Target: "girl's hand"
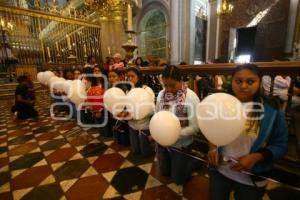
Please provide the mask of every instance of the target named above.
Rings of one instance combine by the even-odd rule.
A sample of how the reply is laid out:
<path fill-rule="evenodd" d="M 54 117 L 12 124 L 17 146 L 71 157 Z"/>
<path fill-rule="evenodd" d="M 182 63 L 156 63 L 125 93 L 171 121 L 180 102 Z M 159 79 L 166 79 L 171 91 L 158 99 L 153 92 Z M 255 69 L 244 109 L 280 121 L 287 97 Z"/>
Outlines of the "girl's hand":
<path fill-rule="evenodd" d="M 102 116 L 101 112 L 95 112 L 95 116 L 96 118 L 100 118 Z"/>
<path fill-rule="evenodd" d="M 116 115 L 116 117 L 121 118 L 122 118 L 123 112 L 120 112 L 120 113 Z"/>
<path fill-rule="evenodd" d="M 85 109 L 89 111 L 92 111 L 92 107 L 90 106 L 86 106 Z"/>
<path fill-rule="evenodd" d="M 123 119 L 127 119 L 128 118 L 130 114 L 128 112 L 124 111 L 120 113 L 117 115 L 118 118 Z"/>
<path fill-rule="evenodd" d="M 150 142 L 154 141 L 154 138 L 153 140 L 152 135 L 151 137 L 149 134 L 148 139 Z"/>
<path fill-rule="evenodd" d="M 212 166 L 216 166 L 218 165 L 219 155 L 217 148 L 210 150 L 208 152 L 207 158 L 208 156 L 208 164 Z"/>
<path fill-rule="evenodd" d="M 237 171 L 248 171 L 253 168 L 254 165 L 260 161 L 264 159 L 263 158 L 262 154 L 258 153 L 254 153 L 250 154 L 243 156 L 239 158 L 239 162 L 232 166 L 231 169 Z"/>
<path fill-rule="evenodd" d="M 218 165 L 219 155 L 217 146 L 214 145 L 210 143 L 209 145 L 209 149 L 207 157 L 208 159 L 208 164 L 212 166 L 216 166 Z"/>
<path fill-rule="evenodd" d="M 130 115 L 129 112 L 123 112 L 123 118 L 126 118 Z"/>

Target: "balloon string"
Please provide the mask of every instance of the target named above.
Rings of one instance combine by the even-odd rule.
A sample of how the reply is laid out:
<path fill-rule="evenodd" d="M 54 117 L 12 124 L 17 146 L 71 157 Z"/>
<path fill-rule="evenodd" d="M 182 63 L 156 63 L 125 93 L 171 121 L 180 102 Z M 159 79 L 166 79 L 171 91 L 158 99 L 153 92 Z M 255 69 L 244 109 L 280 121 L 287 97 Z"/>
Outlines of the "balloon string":
<path fill-rule="evenodd" d="M 266 180 L 270 182 L 277 183 L 275 184 L 280 184 L 280 185 L 300 192 L 300 188 L 298 187 L 289 185 L 268 177 L 257 175 L 247 171 L 239 171 L 239 173 L 245 174 L 251 176 Z M 192 150 L 192 153 L 199 155 L 199 157 L 183 151 L 180 149 L 175 147 L 169 146 L 168 149 L 171 149 L 177 152 L 185 155 L 196 160 L 200 161 L 204 163 L 208 166 L 209 166 L 207 159 L 200 157 L 204 157 L 203 154 L 194 150 Z M 150 136 L 146 133 L 142 131 L 144 130 L 139 130 L 139 133 L 144 135 L 148 137 Z M 119 121 L 119 123 L 126 123 L 117 119 L 116 125 Z M 234 160 L 237 162 L 239 161 Z"/>

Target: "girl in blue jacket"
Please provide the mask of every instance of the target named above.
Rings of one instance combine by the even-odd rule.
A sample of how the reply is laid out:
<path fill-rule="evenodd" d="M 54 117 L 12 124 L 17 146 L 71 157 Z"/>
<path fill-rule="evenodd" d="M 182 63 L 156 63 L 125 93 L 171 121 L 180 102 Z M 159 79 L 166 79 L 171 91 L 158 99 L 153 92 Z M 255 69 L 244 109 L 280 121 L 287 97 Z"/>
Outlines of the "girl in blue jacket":
<path fill-rule="evenodd" d="M 217 149 L 214 145 L 210 144 L 210 149 L 208 153 L 208 163 L 215 168 L 210 168 L 209 173 L 210 199 L 214 200 L 229 199 L 230 192 L 234 191 L 235 199 L 242 200 L 255 200 L 262 199 L 265 191 L 266 181 L 255 176 L 250 176 L 242 172 L 249 172 L 258 175 L 266 175 L 272 168 L 274 161 L 282 157 L 286 154 L 288 145 L 288 131 L 284 115 L 285 114 L 281 112 L 267 99 L 260 95 L 261 75 L 257 66 L 253 64 L 244 64 L 236 67 L 233 72 L 232 77 L 232 94 L 236 96 L 242 103 L 254 102 L 253 111 L 248 116 L 247 122 L 245 126 L 245 131 L 234 141 Z"/>

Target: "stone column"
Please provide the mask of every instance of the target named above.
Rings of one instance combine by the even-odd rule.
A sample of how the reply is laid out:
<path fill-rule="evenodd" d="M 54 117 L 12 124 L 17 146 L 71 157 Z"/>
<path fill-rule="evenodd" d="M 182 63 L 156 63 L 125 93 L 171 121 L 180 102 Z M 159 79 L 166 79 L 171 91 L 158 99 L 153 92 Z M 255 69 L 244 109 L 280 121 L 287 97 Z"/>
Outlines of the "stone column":
<path fill-rule="evenodd" d="M 191 8 L 193 1 L 194 0 L 184 0 L 182 5 L 183 9 L 182 22 L 183 22 L 182 29 L 182 51 L 181 60 L 179 61 L 184 61 L 187 63 L 193 64 L 191 62 L 190 56 L 192 52 L 191 51 L 191 45 L 194 45 L 194 43 L 191 44 L 190 42 L 191 34 L 191 12 Z M 193 26 L 195 26 L 194 24 Z"/>
<path fill-rule="evenodd" d="M 113 20 L 105 18 L 101 18 L 100 20 L 101 24 L 101 44 L 103 56 L 104 58 L 110 54 L 112 58 L 113 54 L 118 52 L 121 53 L 123 58 L 124 58 L 125 54 L 125 52 L 122 47 L 123 44 L 127 42 L 127 38 L 121 16 L 119 19 L 118 17 L 114 19 Z M 126 24 L 125 27 L 126 29 Z"/>
<path fill-rule="evenodd" d="M 182 52 L 182 26 L 182 16 L 183 6 L 182 8 L 183 1 L 181 0 L 173 0 L 170 2 L 171 6 L 171 24 L 170 28 L 171 36 L 171 60 L 170 58 L 171 64 L 177 64 L 181 61 L 182 57 L 181 58 Z"/>
<path fill-rule="evenodd" d="M 292 51 L 293 45 L 293 41 L 294 35 L 296 23 L 297 9 L 299 5 L 299 0 L 290 0 L 290 6 L 289 10 L 288 25 L 287 30 L 286 43 L 284 51 L 286 53 L 291 53 Z M 296 41 L 294 41 L 294 42 L 298 42 Z"/>
<path fill-rule="evenodd" d="M 211 0 L 209 1 L 208 10 L 208 26 L 207 39 L 206 60 L 209 61 L 210 61 L 218 57 L 219 53 L 219 44 L 220 34 L 219 36 L 220 30 L 219 31 L 220 25 L 220 20 L 217 15 L 218 0 Z"/>

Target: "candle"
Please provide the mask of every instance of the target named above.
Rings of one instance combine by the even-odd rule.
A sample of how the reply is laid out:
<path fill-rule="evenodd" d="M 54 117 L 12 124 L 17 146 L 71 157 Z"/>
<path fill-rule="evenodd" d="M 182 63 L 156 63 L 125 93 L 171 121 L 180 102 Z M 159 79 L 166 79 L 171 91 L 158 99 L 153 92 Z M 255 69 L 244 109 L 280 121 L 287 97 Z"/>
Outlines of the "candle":
<path fill-rule="evenodd" d="M 51 58 L 50 49 L 51 48 L 47 47 L 48 58 Z"/>
<path fill-rule="evenodd" d="M 128 16 L 127 15 L 128 20 L 127 23 L 127 27 L 128 31 L 132 31 L 133 30 L 132 23 L 132 9 L 130 5 L 131 4 L 128 4 L 128 8 L 127 12 Z"/>
<path fill-rule="evenodd" d="M 59 49 L 58 42 L 54 43 L 56 44 L 56 49 L 58 53 L 59 51 Z"/>
<path fill-rule="evenodd" d="M 83 47 L 84 52 L 85 56 L 87 52 L 86 45 L 85 43 Z"/>
<path fill-rule="evenodd" d="M 1 19 L 1 25 L 4 29 L 5 23 L 3 19 Z"/>
<path fill-rule="evenodd" d="M 108 54 L 111 55 L 111 51 L 109 46 L 108 49 Z"/>
<path fill-rule="evenodd" d="M 67 41 L 68 50 L 72 50 L 71 41 L 70 37 L 67 33 L 66 37 Z"/>

